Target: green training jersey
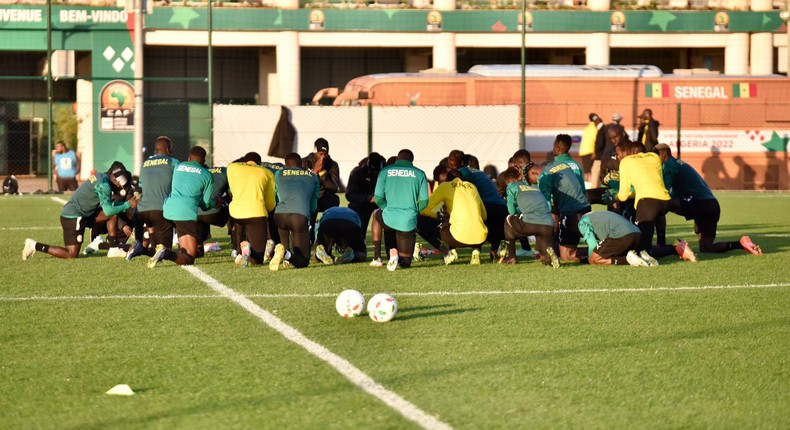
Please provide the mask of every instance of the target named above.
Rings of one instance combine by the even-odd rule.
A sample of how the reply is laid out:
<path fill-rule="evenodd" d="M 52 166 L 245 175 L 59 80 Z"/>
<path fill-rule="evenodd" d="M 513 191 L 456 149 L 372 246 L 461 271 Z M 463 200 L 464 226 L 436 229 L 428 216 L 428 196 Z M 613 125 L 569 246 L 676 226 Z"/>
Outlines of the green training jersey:
<path fill-rule="evenodd" d="M 491 204 L 504 205 L 505 202 L 497 189 L 495 184 L 491 179 L 488 174 L 480 170 L 468 167 L 463 167 L 459 169 L 462 180 L 472 183 L 476 188 L 481 199 L 484 204 Z"/>
<path fill-rule="evenodd" d="M 208 169 L 212 176 L 213 182 L 213 189 L 212 193 L 215 200 L 221 199 L 228 191 L 229 187 L 227 177 L 226 167 L 213 167 Z M 210 215 L 219 212 L 219 208 L 213 206 L 207 210 L 198 207 L 198 215 Z"/>
<path fill-rule="evenodd" d="M 198 206 L 207 209 L 214 205 L 213 196 L 213 181 L 212 174 L 198 162 L 192 161 L 179 164 L 174 171 L 170 196 L 164 201 L 164 218 L 173 221 L 196 221 Z"/>
<path fill-rule="evenodd" d="M 141 199 L 138 205 L 138 211 L 162 210 L 165 199 L 170 195 L 173 172 L 179 161 L 168 155 L 154 155 L 145 160 L 141 168 L 138 185 L 142 190 L 142 194 Z"/>
<path fill-rule="evenodd" d="M 275 173 L 275 187 L 278 200 L 275 210 L 276 214 L 294 213 L 301 214 L 310 219 L 312 213 L 316 212 L 320 189 L 317 175 L 310 171 L 297 167 L 287 167 Z"/>
<path fill-rule="evenodd" d="M 532 224 L 536 224 L 554 226 L 554 220 L 551 214 L 551 208 L 548 202 L 537 186 L 528 184 L 526 181 L 518 181 L 509 184 L 506 191 L 508 211 L 510 215 L 516 215 L 520 213 L 523 221 Z"/>
<path fill-rule="evenodd" d="M 698 200 L 711 200 L 715 198 L 708 185 L 694 168 L 682 161 L 670 156 L 668 160 L 662 164 L 663 179 L 665 184 L 666 189 L 670 191 L 670 196 L 674 198 L 692 198 Z"/>
<path fill-rule="evenodd" d="M 61 212 L 62 217 L 71 219 L 83 217 L 87 218 L 93 216 L 99 208 L 107 215 L 110 216 L 123 212 L 131 207 L 128 202 L 116 202 L 112 200 L 112 189 L 109 177 L 106 173 L 98 173 L 91 176 L 79 186 L 70 199 L 63 208 Z"/>
<path fill-rule="evenodd" d="M 578 224 L 579 231 L 587 243 L 589 251 L 595 249 L 600 242 L 609 238 L 621 238 L 633 233 L 640 233 L 639 228 L 620 215 L 610 211 L 598 211 L 594 212 L 590 212 L 582 216 Z"/>
<path fill-rule="evenodd" d="M 591 206 L 586 197 L 586 192 L 581 168 L 568 154 L 562 154 L 555 157 L 554 161 L 546 166 L 538 178 L 538 186 L 547 201 L 553 204 L 561 214 L 570 214 L 577 213 Z"/>
<path fill-rule="evenodd" d="M 412 162 L 404 160 L 398 160 L 393 164 L 386 167 L 379 173 L 374 193 L 374 201 L 382 210 L 383 219 L 386 225 L 398 231 L 407 232 L 415 230 L 417 225 L 417 217 L 420 211 L 426 207 L 429 199 L 427 177 L 423 171 L 413 166 Z"/>

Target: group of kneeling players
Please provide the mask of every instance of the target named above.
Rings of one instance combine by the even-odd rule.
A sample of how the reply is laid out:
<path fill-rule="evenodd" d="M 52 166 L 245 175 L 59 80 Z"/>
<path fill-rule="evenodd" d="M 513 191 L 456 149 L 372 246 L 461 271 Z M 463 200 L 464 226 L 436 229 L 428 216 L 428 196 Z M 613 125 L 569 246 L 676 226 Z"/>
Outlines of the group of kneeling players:
<path fill-rule="evenodd" d="M 314 259 L 326 265 L 366 261 L 367 255 L 366 235 L 369 221 L 373 246 L 372 266 L 395 270 L 425 258 L 417 233 L 438 251 L 446 265 L 458 260 L 457 248 L 472 248 L 470 264 L 480 264 L 484 242 L 490 243 L 489 260 L 514 265 L 519 255 L 529 255 L 550 267 L 576 262 L 603 265 L 656 266 L 657 259 L 674 254 L 687 261 L 698 261 L 687 241 L 666 244 L 665 215 L 670 211 L 694 221 L 700 252 L 724 252 L 738 248 L 757 255 L 762 250 L 746 236 L 732 242 L 714 242 L 721 207 L 705 182 L 692 167 L 672 157 L 670 147 L 659 143 L 652 152 L 639 143 L 630 141 L 621 126 L 610 129 L 612 148 L 604 152 L 603 187 L 587 191 L 580 166 L 568 155 L 573 142 L 568 134 L 557 135 L 553 145 L 553 160 L 542 166 L 532 163 L 529 152 L 520 149 L 511 158 L 508 169 L 496 177 L 480 170 L 474 157 L 455 149 L 434 169 L 432 182 L 413 162 L 415 154 L 405 148 L 389 160 L 373 152 L 351 171 L 346 190 L 348 207 L 340 207 L 337 192 L 341 187 L 338 165 L 329 156 L 329 143 L 322 137 L 315 142 L 315 152 L 304 158 L 294 152 L 286 155 L 283 164 L 263 162 L 254 151 L 224 167 L 206 167 L 204 149 L 194 146 L 184 162 L 172 157 L 172 142 L 165 136 L 155 139 L 154 154 L 143 162 L 137 184 L 122 163 L 115 162 L 106 173 L 95 173 L 78 187 L 61 212 L 64 247 L 49 245 L 26 238 L 22 258 L 26 260 L 38 251 L 60 258 L 75 258 L 80 254 L 86 227 L 93 236 L 84 253 L 107 249 L 108 255 L 132 259 L 145 254 L 151 269 L 164 259 L 188 266 L 207 252 L 219 250 L 218 243 L 209 243 L 211 226 L 228 227 L 234 261 L 244 267 L 266 263 L 276 272 L 281 266 L 305 267 Z M 607 204 L 607 210 L 591 212 L 591 203 Z M 382 262 L 382 238 L 388 254 Z M 530 237 L 535 239 L 535 250 L 530 250 Z M 577 248 L 582 239 L 588 248 Z M 134 245 L 126 243 L 135 235 Z"/>

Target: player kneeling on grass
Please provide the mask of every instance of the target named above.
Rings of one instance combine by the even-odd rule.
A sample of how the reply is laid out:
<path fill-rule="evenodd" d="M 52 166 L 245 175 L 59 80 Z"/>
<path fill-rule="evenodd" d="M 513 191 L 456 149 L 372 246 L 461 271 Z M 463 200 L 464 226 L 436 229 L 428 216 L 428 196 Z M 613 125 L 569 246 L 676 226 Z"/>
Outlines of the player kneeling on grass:
<path fill-rule="evenodd" d="M 579 230 L 583 238 L 588 243 L 588 260 L 590 265 L 620 265 L 643 266 L 657 266 L 658 262 L 644 250 L 638 251 L 642 237 L 640 229 L 619 214 L 608 211 L 598 211 L 588 213 L 582 216 L 578 224 Z"/>
<path fill-rule="evenodd" d="M 505 239 L 507 243 L 507 255 L 502 258 L 501 262 L 505 264 L 516 264 L 515 240 L 534 235 L 536 238 L 536 247 L 539 257 L 544 265 L 550 265 L 554 268 L 558 268 L 560 263 L 554 250 L 554 238 L 553 233 L 555 225 L 551 210 L 551 206 L 537 185 L 541 172 L 541 168 L 530 162 L 524 165 L 523 180 L 519 181 L 519 173 L 515 170 L 507 170 L 505 179 L 508 183 L 506 191 L 506 198 L 509 215 L 506 219 L 504 227 Z"/>
<path fill-rule="evenodd" d="M 98 222 L 107 222 L 108 238 L 108 246 L 117 247 L 117 215 L 126 210 L 137 206 L 137 199 L 133 198 L 124 202 L 112 201 L 113 190 L 121 190 L 128 184 L 125 168 L 116 161 L 110 171 L 93 175 L 80 185 L 63 208 L 60 218 L 63 231 L 64 247 L 55 246 L 39 243 L 32 239 L 26 239 L 22 256 L 23 261 L 30 258 L 37 250 L 59 258 L 69 259 L 78 257 L 82 244 L 86 227 L 91 227 Z"/>
<path fill-rule="evenodd" d="M 694 220 L 694 229 L 699 238 L 699 252 L 721 253 L 738 249 L 742 249 L 754 255 L 762 254 L 760 247 L 754 244 L 748 236 L 742 236 L 739 241 L 715 242 L 718 222 L 720 218 L 720 205 L 707 184 L 694 168 L 682 161 L 672 157 L 670 147 L 666 144 L 659 144 L 655 146 L 661 159 L 664 184 L 670 195 L 669 210 L 690 220 Z"/>
<path fill-rule="evenodd" d="M 198 207 L 208 209 L 216 205 L 213 195 L 213 179 L 211 174 L 203 165 L 207 151 L 200 147 L 192 147 L 187 161 L 179 164 L 173 172 L 171 194 L 165 200 L 163 207 L 164 218 L 173 224 L 178 236 L 179 250 L 175 251 L 165 248 L 163 244 L 157 244 L 155 255 L 149 260 L 148 267 L 153 268 L 159 262 L 166 259 L 174 262 L 179 265 L 189 265 L 193 264 L 197 255 L 198 242 L 197 223 L 197 215 Z"/>
<path fill-rule="evenodd" d="M 480 250 L 488 235 L 488 231 L 485 222 L 487 216 L 486 209 L 474 184 L 461 180 L 461 174 L 458 170 L 454 169 L 447 172 L 446 181 L 441 183 L 431 196 L 426 207 L 421 211 L 421 215 L 440 219 L 439 234 L 441 242 L 440 250 L 445 264 L 450 264 L 458 258 L 455 248 L 473 248 L 470 264 L 475 265 L 480 265 Z M 443 207 L 442 211 L 438 215 L 434 208 Z"/>
<path fill-rule="evenodd" d="M 349 208 L 343 207 L 333 207 L 324 211 L 317 225 L 315 257 L 324 264 L 342 264 L 365 261 L 367 248 L 365 241 L 365 233 L 363 229 L 361 220 L 357 212 Z M 333 259 L 332 251 L 335 247 L 341 254 Z"/>
<path fill-rule="evenodd" d="M 274 249 L 274 254 L 269 264 L 269 269 L 277 272 L 281 263 L 286 261 L 296 268 L 302 268 L 309 265 L 310 257 L 310 225 L 311 215 L 317 211 L 320 187 L 318 176 L 314 173 L 301 167 L 301 157 L 296 153 L 288 153 L 285 158 L 285 168 L 275 173 L 275 187 L 278 202 L 275 209 L 274 220 L 277 227 L 281 243 L 277 244 Z M 246 246 L 242 242 L 242 249 Z"/>

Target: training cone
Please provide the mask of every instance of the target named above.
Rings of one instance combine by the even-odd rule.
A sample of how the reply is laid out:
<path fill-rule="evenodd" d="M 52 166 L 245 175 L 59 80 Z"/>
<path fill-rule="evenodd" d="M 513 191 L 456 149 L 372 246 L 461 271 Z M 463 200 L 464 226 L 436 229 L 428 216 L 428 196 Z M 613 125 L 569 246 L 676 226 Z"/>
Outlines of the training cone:
<path fill-rule="evenodd" d="M 125 384 L 120 384 L 115 386 L 106 392 L 106 394 L 111 395 L 130 396 L 135 394 L 133 390 L 129 386 Z"/>

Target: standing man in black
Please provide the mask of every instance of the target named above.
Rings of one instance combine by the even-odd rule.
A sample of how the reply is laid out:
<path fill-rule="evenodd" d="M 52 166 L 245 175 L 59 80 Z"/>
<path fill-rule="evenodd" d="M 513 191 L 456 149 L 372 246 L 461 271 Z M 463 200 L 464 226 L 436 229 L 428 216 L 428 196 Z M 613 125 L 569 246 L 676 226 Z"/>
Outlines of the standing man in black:
<path fill-rule="evenodd" d="M 314 145 L 315 151 L 303 159 L 303 166 L 306 161 L 307 164 L 318 177 L 320 189 L 318 203 L 317 211 L 312 213 L 311 226 L 314 227 L 317 217 L 317 212 L 322 212 L 331 207 L 335 207 L 341 205 L 337 193 L 341 186 L 339 174 L 339 166 L 329 155 L 329 145 L 327 140 L 321 137 L 316 140 Z M 311 232 L 315 229 L 311 227 Z"/>
<path fill-rule="evenodd" d="M 640 116 L 641 121 L 639 125 L 637 141 L 645 147 L 645 152 L 657 152 L 653 150 L 658 143 L 659 127 L 659 122 L 653 118 L 653 114 L 651 109 L 645 109 Z"/>
<path fill-rule="evenodd" d="M 374 195 L 378 174 L 384 166 L 386 160 L 380 154 L 373 152 L 366 158 L 361 161 L 359 165 L 352 170 L 349 177 L 346 192 L 346 198 L 348 201 L 348 207 L 358 214 L 361 222 L 361 226 L 363 233 L 367 231 L 371 215 L 378 208 L 374 201 Z"/>

